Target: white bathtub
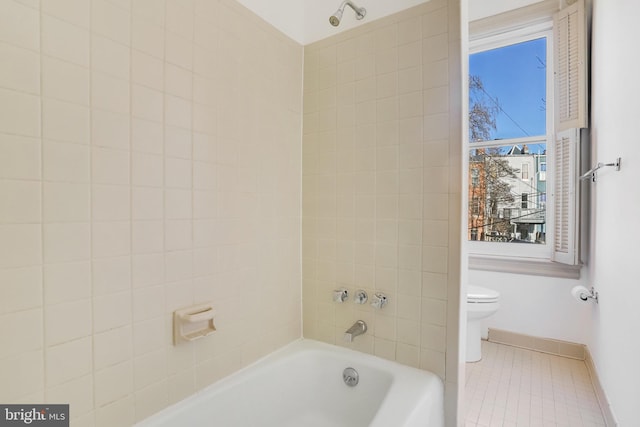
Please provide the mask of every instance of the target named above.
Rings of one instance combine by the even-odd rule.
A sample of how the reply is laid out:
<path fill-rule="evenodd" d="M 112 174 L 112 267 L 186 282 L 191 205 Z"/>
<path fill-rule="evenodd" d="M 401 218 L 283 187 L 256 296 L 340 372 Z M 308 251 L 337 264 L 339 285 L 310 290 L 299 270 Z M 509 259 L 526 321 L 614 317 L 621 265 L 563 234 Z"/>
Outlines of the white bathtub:
<path fill-rule="evenodd" d="M 418 426 L 444 427 L 443 396 L 442 381 L 436 375 L 365 354 L 303 338 L 290 344 L 248 367 L 137 424 L 140 427 L 198 427 L 202 426 L 227 427 L 410 427 Z M 353 388 L 344 383 L 342 373 L 346 367 L 353 367 L 359 372 L 359 384 Z"/>

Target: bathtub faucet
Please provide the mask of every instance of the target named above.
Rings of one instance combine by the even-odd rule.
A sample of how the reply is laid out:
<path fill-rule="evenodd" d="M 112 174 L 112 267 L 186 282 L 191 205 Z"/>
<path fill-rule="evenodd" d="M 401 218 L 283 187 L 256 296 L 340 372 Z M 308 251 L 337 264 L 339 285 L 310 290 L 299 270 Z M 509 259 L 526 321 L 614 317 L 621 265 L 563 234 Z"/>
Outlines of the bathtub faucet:
<path fill-rule="evenodd" d="M 354 337 L 364 334 L 367 330 L 367 326 L 365 322 L 361 320 L 358 320 L 347 330 L 344 336 L 344 340 L 348 342 L 353 342 Z"/>

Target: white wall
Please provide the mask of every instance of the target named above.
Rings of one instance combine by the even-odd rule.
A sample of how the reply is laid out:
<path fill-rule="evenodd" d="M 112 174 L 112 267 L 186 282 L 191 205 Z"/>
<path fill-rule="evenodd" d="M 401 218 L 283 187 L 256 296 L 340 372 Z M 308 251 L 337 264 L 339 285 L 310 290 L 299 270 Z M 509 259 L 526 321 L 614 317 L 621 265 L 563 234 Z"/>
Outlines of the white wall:
<path fill-rule="evenodd" d="M 485 327 L 505 330 L 534 336 L 580 343 L 586 343 L 591 313 L 595 309 L 592 303 L 580 303 L 574 300 L 570 293 L 571 288 L 579 284 L 586 286 L 586 279 L 577 280 L 469 270 L 469 283 L 497 290 L 501 294 L 500 301 L 500 308 L 496 314 L 485 321 Z"/>
<path fill-rule="evenodd" d="M 635 184 L 640 181 L 640 139 L 637 128 L 640 85 L 638 74 L 640 59 L 636 44 L 640 36 L 640 3 L 627 1 L 594 0 L 593 19 L 592 76 L 592 107 L 593 161 L 609 161 L 622 156 L 622 171 L 606 171 L 599 174 L 598 182 L 593 185 L 594 195 L 592 202 L 593 222 L 593 235 L 591 276 L 602 298 L 591 323 L 592 335 L 587 341 L 601 380 L 620 426 L 638 425 L 637 405 L 640 394 L 640 365 L 637 360 L 640 349 L 637 328 L 640 323 L 640 311 L 638 307 L 638 252 L 636 242 L 638 215 L 640 211 L 640 193 Z"/>

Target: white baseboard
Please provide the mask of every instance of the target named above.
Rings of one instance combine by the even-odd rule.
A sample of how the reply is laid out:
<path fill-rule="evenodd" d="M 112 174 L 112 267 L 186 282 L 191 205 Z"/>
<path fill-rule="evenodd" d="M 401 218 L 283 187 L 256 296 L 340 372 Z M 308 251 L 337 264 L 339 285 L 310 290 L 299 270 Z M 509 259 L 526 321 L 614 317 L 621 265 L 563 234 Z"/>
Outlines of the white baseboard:
<path fill-rule="evenodd" d="M 489 341 L 528 349 L 580 360 L 585 360 L 585 353 L 583 344 L 574 343 L 546 338 L 541 338 L 502 330 L 496 329 L 489 329 Z"/>
<path fill-rule="evenodd" d="M 592 358 L 589 350 L 587 346 L 585 346 L 585 363 L 589 372 L 592 383 L 606 424 L 609 427 L 619 426 L 612 412 L 609 401 L 601 384 Z"/>

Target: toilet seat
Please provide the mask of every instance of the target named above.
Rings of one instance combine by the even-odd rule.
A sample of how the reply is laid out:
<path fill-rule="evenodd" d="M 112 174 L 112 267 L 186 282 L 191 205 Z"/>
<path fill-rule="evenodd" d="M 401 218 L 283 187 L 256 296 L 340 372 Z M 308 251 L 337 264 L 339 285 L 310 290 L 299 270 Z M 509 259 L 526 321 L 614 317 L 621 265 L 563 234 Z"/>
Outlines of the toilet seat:
<path fill-rule="evenodd" d="M 467 303 L 493 303 L 498 302 L 500 295 L 497 291 L 473 285 L 468 285 L 467 290 Z"/>

